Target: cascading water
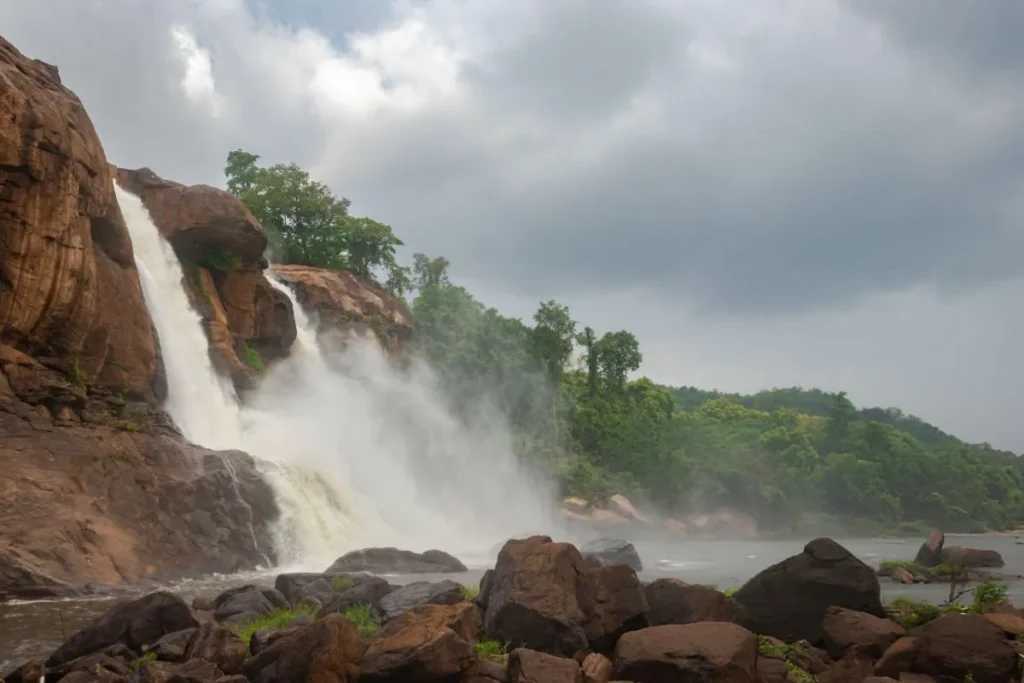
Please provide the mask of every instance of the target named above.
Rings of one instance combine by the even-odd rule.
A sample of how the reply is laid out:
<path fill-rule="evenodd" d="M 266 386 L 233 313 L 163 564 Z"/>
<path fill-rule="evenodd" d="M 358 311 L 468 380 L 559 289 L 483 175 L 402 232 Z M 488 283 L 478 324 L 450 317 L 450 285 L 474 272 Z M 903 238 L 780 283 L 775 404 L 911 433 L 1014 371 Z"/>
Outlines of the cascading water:
<path fill-rule="evenodd" d="M 159 233 L 141 199 L 115 185 L 115 193 L 130 233 L 145 300 L 159 339 L 167 381 L 166 409 L 186 438 L 195 443 L 211 448 L 236 448 L 240 440 L 238 403 L 232 386 L 217 374 L 208 355 L 208 343 L 200 317 L 194 310 L 182 285 L 183 271 L 172 247 Z"/>
<path fill-rule="evenodd" d="M 529 481 L 518 466 L 502 416 L 484 411 L 468 426 L 449 413 L 433 373 L 422 363 L 399 371 L 373 343 L 352 340 L 338 348 L 323 347 L 317 339 L 317 321 L 306 314 L 290 289 L 268 273 L 272 285 L 291 299 L 298 335 L 290 357 L 274 364 L 241 408 L 231 386 L 217 374 L 209 358 L 207 338 L 185 292 L 181 268 L 169 244 L 159 234 L 140 199 L 117 187 L 116 191 L 131 234 L 146 300 L 161 343 L 168 383 L 167 411 L 189 439 L 206 447 L 243 449 L 253 455 L 275 492 L 282 515 L 274 538 L 282 562 L 319 570 L 346 551 L 370 545 L 393 545 L 414 550 L 438 548 L 457 554 L 467 563 L 486 562 L 494 546 L 512 535 L 551 528 L 550 494 L 540 482 Z"/>

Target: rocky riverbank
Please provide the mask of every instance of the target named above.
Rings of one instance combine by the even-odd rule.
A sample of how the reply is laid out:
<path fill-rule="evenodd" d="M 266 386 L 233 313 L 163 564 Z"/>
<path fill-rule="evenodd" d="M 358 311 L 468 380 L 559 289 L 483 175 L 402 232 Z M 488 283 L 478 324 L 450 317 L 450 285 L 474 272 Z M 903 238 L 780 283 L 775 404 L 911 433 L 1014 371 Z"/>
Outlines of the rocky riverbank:
<path fill-rule="evenodd" d="M 944 610 L 906 603 L 883 607 L 876 572 L 829 538 L 810 541 L 802 552 L 760 572 L 731 596 L 709 587 L 666 578 L 643 584 L 629 564 L 634 561 L 625 549 L 603 546 L 585 556 L 574 546 L 539 536 L 508 541 L 476 588 L 446 580 L 395 586 L 363 569 L 388 570 L 393 560 L 407 571 L 460 571 L 460 561 L 436 550 L 420 555 L 387 548 L 345 555 L 324 573 L 280 574 L 271 589 L 246 584 L 190 605 L 172 593 L 161 591 L 118 604 L 43 660 L 28 661 L 5 677 L 6 682 L 37 680 L 73 682 L 183 681 L 232 683 L 281 681 L 519 683 L 581 683 L 689 681 L 841 683 L 884 677 L 901 680 L 1000 683 L 1019 680 L 1024 616 L 995 592 L 981 592 L 969 606 Z"/>

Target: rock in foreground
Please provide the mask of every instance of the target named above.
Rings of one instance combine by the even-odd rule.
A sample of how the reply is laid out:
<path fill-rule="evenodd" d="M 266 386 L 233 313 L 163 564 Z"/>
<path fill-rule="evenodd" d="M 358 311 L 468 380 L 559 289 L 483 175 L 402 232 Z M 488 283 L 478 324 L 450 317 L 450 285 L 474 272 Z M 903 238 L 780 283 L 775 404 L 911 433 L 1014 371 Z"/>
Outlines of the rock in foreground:
<path fill-rule="evenodd" d="M 758 640 L 754 634 L 735 624 L 705 622 L 686 625 L 671 625 L 652 627 L 628 633 L 620 638 L 615 650 L 616 659 L 614 671 L 617 679 L 645 683 L 661 683 L 671 681 L 685 681 L 695 683 L 753 683 L 758 652 Z"/>
<path fill-rule="evenodd" d="M 747 582 L 733 597 L 745 612 L 741 623 L 756 633 L 775 637 L 787 643 L 803 640 L 813 643 L 823 642 L 822 624 L 827 610 L 835 605 L 882 618 L 886 616 L 880 597 L 880 588 L 875 572 L 846 549 L 831 539 L 819 538 L 808 543 L 802 552 L 764 570 Z"/>

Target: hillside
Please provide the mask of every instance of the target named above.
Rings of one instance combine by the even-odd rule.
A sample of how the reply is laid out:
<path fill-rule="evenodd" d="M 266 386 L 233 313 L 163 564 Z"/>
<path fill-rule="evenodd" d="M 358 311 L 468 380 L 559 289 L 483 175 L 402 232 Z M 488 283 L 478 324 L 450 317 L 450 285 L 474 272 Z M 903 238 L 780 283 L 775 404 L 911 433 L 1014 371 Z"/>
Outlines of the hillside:
<path fill-rule="evenodd" d="M 635 335 L 623 329 L 601 335 L 574 320 L 568 308 L 552 300 L 541 304 L 530 322 L 509 317 L 485 305 L 448 277 L 448 260 L 416 254 L 411 267 L 398 264 L 395 248 L 403 244 L 388 225 L 349 215 L 350 200 L 337 197 L 295 165 L 259 166 L 258 156 L 238 150 L 228 155 L 228 186 L 263 223 L 282 262 L 350 270 L 376 281 L 410 306 L 416 332 L 407 349 L 426 358 L 439 376 L 457 414 L 474 416 L 485 406 L 494 407 L 509 421 L 518 453 L 530 466 L 559 476 L 564 494 L 595 500 L 620 492 L 676 517 L 726 508 L 752 514 L 763 532 L 804 533 L 815 531 L 917 531 L 931 526 L 959 532 L 1012 528 L 1024 522 L 1024 472 L 1017 456 L 962 442 L 935 427 L 895 409 L 858 409 L 841 393 L 835 395 L 817 390 L 778 389 L 747 396 L 721 394 L 688 387 L 669 389 L 647 379 L 629 380 L 643 360 Z M 300 219 L 294 218 L 293 206 L 313 207 Z"/>

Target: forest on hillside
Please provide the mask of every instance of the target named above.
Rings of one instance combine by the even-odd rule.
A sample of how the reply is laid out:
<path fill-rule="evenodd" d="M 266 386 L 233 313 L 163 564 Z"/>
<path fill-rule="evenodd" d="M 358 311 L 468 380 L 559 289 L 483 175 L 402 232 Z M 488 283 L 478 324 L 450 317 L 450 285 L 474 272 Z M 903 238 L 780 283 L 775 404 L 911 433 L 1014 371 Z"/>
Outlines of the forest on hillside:
<path fill-rule="evenodd" d="M 915 532 L 934 527 L 950 531 L 1008 529 L 1024 524 L 1024 467 L 1016 454 L 964 442 L 897 408 L 856 408 L 844 394 L 798 388 L 774 389 L 746 395 L 662 386 L 647 378 L 631 379 L 643 360 L 636 337 L 626 329 L 601 334 L 573 319 L 569 308 L 554 301 L 542 302 L 529 322 L 503 315 L 449 279 L 447 259 L 416 254 L 409 267 L 397 263 L 396 247 L 403 245 L 387 224 L 349 214 L 350 201 L 337 197 L 296 165 L 261 166 L 256 155 L 237 150 L 228 156 L 227 185 L 265 226 L 279 262 L 345 269 L 375 280 L 408 303 L 416 324 L 415 350 L 428 360 L 448 389 L 455 410 L 468 417 L 485 401 L 496 406 L 508 418 L 518 454 L 532 466 L 553 472 L 562 483 L 564 494 L 594 499 L 620 492 L 674 515 L 726 506 L 754 514 L 763 529 L 787 534 L 840 522 L 851 532 Z"/>

